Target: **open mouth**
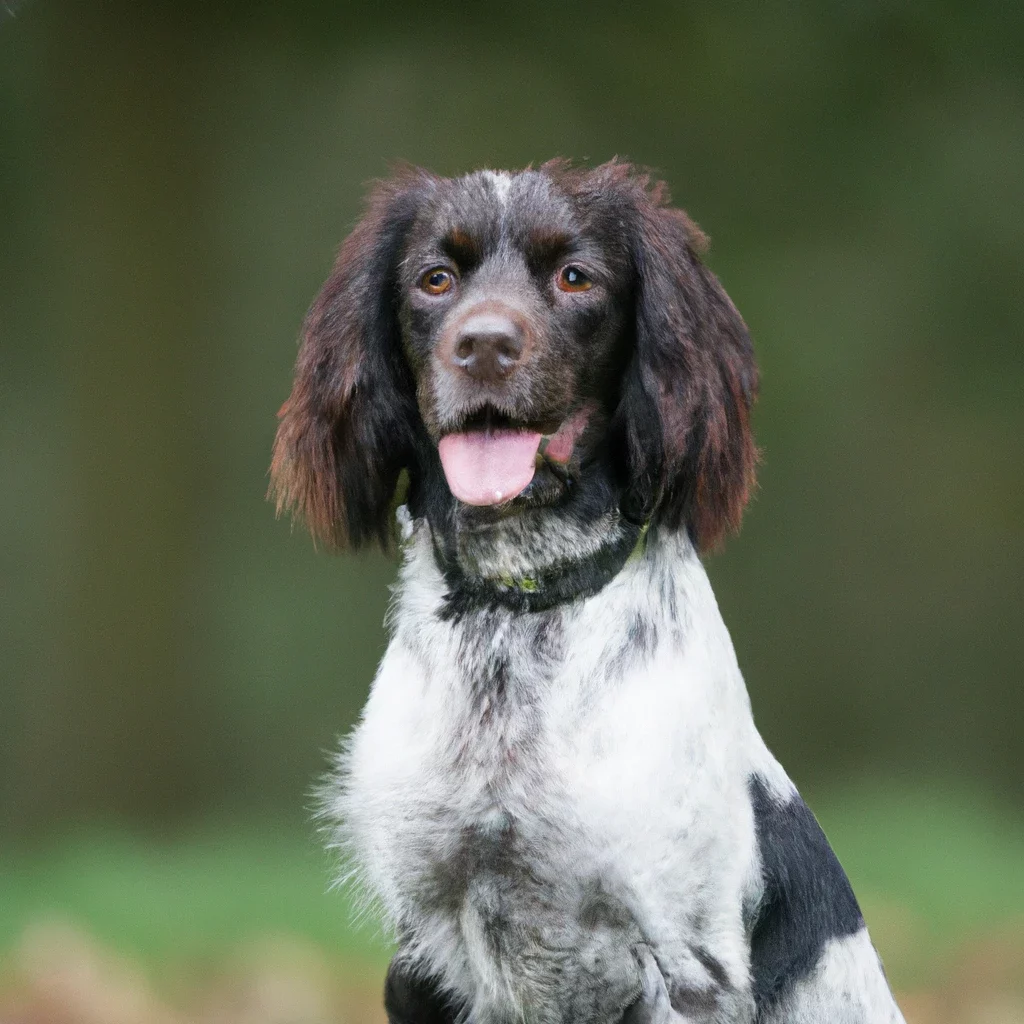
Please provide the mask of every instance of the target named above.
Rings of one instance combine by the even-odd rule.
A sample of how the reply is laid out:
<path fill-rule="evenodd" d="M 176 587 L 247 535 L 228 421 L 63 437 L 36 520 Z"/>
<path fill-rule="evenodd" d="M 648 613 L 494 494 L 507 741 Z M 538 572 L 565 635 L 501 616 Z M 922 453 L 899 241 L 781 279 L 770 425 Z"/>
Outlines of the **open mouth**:
<path fill-rule="evenodd" d="M 457 499 L 469 505 L 490 506 L 511 500 L 523 492 L 533 479 L 539 456 L 562 466 L 568 462 L 575 444 L 587 421 L 589 411 L 585 408 L 575 412 L 548 434 L 542 433 L 545 424 L 525 425 L 491 409 L 481 410 L 465 422 L 458 431 L 445 434 L 439 442 L 438 449 L 448 486 Z"/>

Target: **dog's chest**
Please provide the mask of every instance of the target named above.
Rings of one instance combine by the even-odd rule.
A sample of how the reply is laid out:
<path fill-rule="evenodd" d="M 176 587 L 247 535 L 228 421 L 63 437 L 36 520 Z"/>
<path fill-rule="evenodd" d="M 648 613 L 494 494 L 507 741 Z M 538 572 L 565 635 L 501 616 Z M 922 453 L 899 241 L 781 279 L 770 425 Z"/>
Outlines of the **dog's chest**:
<path fill-rule="evenodd" d="M 581 607 L 527 616 L 496 613 L 449 624 L 408 596 L 346 759 L 343 790 L 335 807 L 359 872 L 399 931 L 404 946 L 474 1001 L 510 982 L 534 1006 L 559 1007 L 552 1020 L 590 1017 L 567 998 L 628 999 L 637 974 L 630 950 L 641 940 L 657 949 L 664 968 L 679 981 L 700 986 L 708 980 L 695 950 L 713 942 L 721 960 L 742 973 L 740 898 L 751 864 L 752 836 L 743 765 L 737 753 L 751 727 L 742 680 L 731 671 L 731 648 L 713 603 L 701 601 L 707 579 L 695 572 L 694 590 L 667 597 L 636 571 L 637 587 L 626 577 Z"/>
<path fill-rule="evenodd" d="M 680 706 L 679 674 L 686 674 L 668 625 L 649 610 L 626 605 L 607 618 L 585 620 L 560 611 L 532 616 L 487 615 L 455 625 L 436 622 L 398 629 L 381 668 L 349 755 L 345 814 L 349 833 L 372 884 L 396 920 L 433 914 L 459 915 L 478 889 L 492 902 L 497 888 L 520 902 L 578 903 L 594 885 L 611 892 L 644 884 L 629 873 L 653 861 L 658 842 L 670 845 L 678 857 L 682 832 L 700 846 L 707 828 L 699 816 L 722 805 L 714 751 L 706 746 L 704 720 L 715 713 L 694 687 L 692 707 Z M 706 793 L 693 772 L 709 783 Z"/>
<path fill-rule="evenodd" d="M 531 1005 L 563 1006 L 554 1019 L 563 1019 L 566 1001 L 598 998 L 622 1009 L 635 984 L 635 964 L 627 951 L 641 936 L 630 904 L 631 881 L 619 864 L 639 861 L 612 850 L 622 835 L 622 811 L 637 803 L 627 781 L 607 769 L 621 741 L 612 723 L 624 724 L 605 703 L 606 680 L 594 676 L 569 644 L 560 613 L 549 616 L 485 619 L 457 635 L 437 634 L 411 642 L 399 632 L 382 667 L 350 757 L 348 823 L 359 857 L 401 931 L 427 959 L 442 966 L 478 995 L 510 977 Z M 590 983 L 591 974 L 606 979 L 600 987 Z"/>
<path fill-rule="evenodd" d="M 475 882 L 514 883 L 521 891 L 557 850 L 557 834 L 567 830 L 577 798 L 561 765 L 569 756 L 562 732 L 553 720 L 554 686 L 569 685 L 560 656 L 563 639 L 557 614 L 525 622 L 487 615 L 472 629 L 441 628 L 411 644 L 398 637 L 383 664 L 355 744 L 351 783 L 354 792 L 374 795 L 373 829 L 382 862 L 391 864 L 399 903 L 422 912 L 458 912 Z"/>

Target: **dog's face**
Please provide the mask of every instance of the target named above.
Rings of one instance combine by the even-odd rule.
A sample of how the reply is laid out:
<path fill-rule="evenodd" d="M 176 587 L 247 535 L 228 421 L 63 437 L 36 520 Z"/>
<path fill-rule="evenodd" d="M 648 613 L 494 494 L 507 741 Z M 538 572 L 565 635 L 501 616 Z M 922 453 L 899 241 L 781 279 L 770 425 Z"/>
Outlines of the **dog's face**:
<path fill-rule="evenodd" d="M 577 519 L 613 508 L 629 518 L 690 530 L 699 545 L 709 546 L 738 521 L 752 482 L 754 457 L 748 414 L 756 389 L 756 371 L 745 325 L 698 255 L 704 239 L 683 213 L 666 206 L 664 188 L 621 162 L 583 171 L 557 162 L 513 175 L 482 172 L 447 180 L 412 168 L 374 189 L 367 214 L 343 245 L 333 272 L 307 317 L 292 395 L 283 407 L 271 473 L 280 504 L 302 514 L 315 536 L 340 547 L 391 538 L 390 507 L 400 471 L 409 470 L 411 501 L 448 522 L 481 522 L 569 507 Z"/>
<path fill-rule="evenodd" d="M 398 282 L 402 347 L 415 381 L 419 416 L 439 452 L 447 484 L 457 500 L 474 507 L 501 506 L 501 515 L 514 514 L 517 507 L 558 502 L 599 438 L 615 407 L 629 349 L 623 329 L 629 307 L 630 266 L 615 239 L 604 236 L 548 175 L 532 171 L 513 177 L 485 172 L 439 183 L 423 201 L 402 250 Z"/>

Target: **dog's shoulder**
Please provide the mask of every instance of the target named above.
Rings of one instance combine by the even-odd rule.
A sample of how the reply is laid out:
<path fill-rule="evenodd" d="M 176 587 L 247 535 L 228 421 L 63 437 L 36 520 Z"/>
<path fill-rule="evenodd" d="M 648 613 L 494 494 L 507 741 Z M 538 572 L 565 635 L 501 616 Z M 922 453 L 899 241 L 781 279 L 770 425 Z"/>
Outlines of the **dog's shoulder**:
<path fill-rule="evenodd" d="M 829 941 L 858 933 L 865 924 L 847 876 L 810 808 L 794 790 L 784 796 L 776 792 L 758 775 L 751 776 L 749 785 L 761 871 L 762 894 L 751 916 L 751 970 L 755 1000 L 760 1007 L 774 1002 L 787 985 L 813 971 Z"/>

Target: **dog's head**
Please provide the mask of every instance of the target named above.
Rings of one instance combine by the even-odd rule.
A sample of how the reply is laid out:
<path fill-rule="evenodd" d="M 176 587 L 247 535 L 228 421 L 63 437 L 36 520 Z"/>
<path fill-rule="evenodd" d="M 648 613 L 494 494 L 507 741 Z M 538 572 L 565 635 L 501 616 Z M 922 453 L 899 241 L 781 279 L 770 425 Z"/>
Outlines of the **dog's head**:
<path fill-rule="evenodd" d="M 757 390 L 757 373 L 747 328 L 717 280 L 698 258 L 705 238 L 682 211 L 668 207 L 666 187 L 621 161 L 585 170 L 557 161 L 511 175 L 484 171 L 448 180 L 411 167 L 373 188 L 364 218 L 345 241 L 330 276 L 306 317 L 292 394 L 282 408 L 270 476 L 279 506 L 300 514 L 317 540 L 339 547 L 391 542 L 391 509 L 400 473 L 409 471 L 411 503 L 443 520 L 474 524 L 571 507 L 577 519 L 612 506 L 629 520 L 689 531 L 698 548 L 708 548 L 737 526 L 753 483 L 755 456 L 748 415 Z"/>

